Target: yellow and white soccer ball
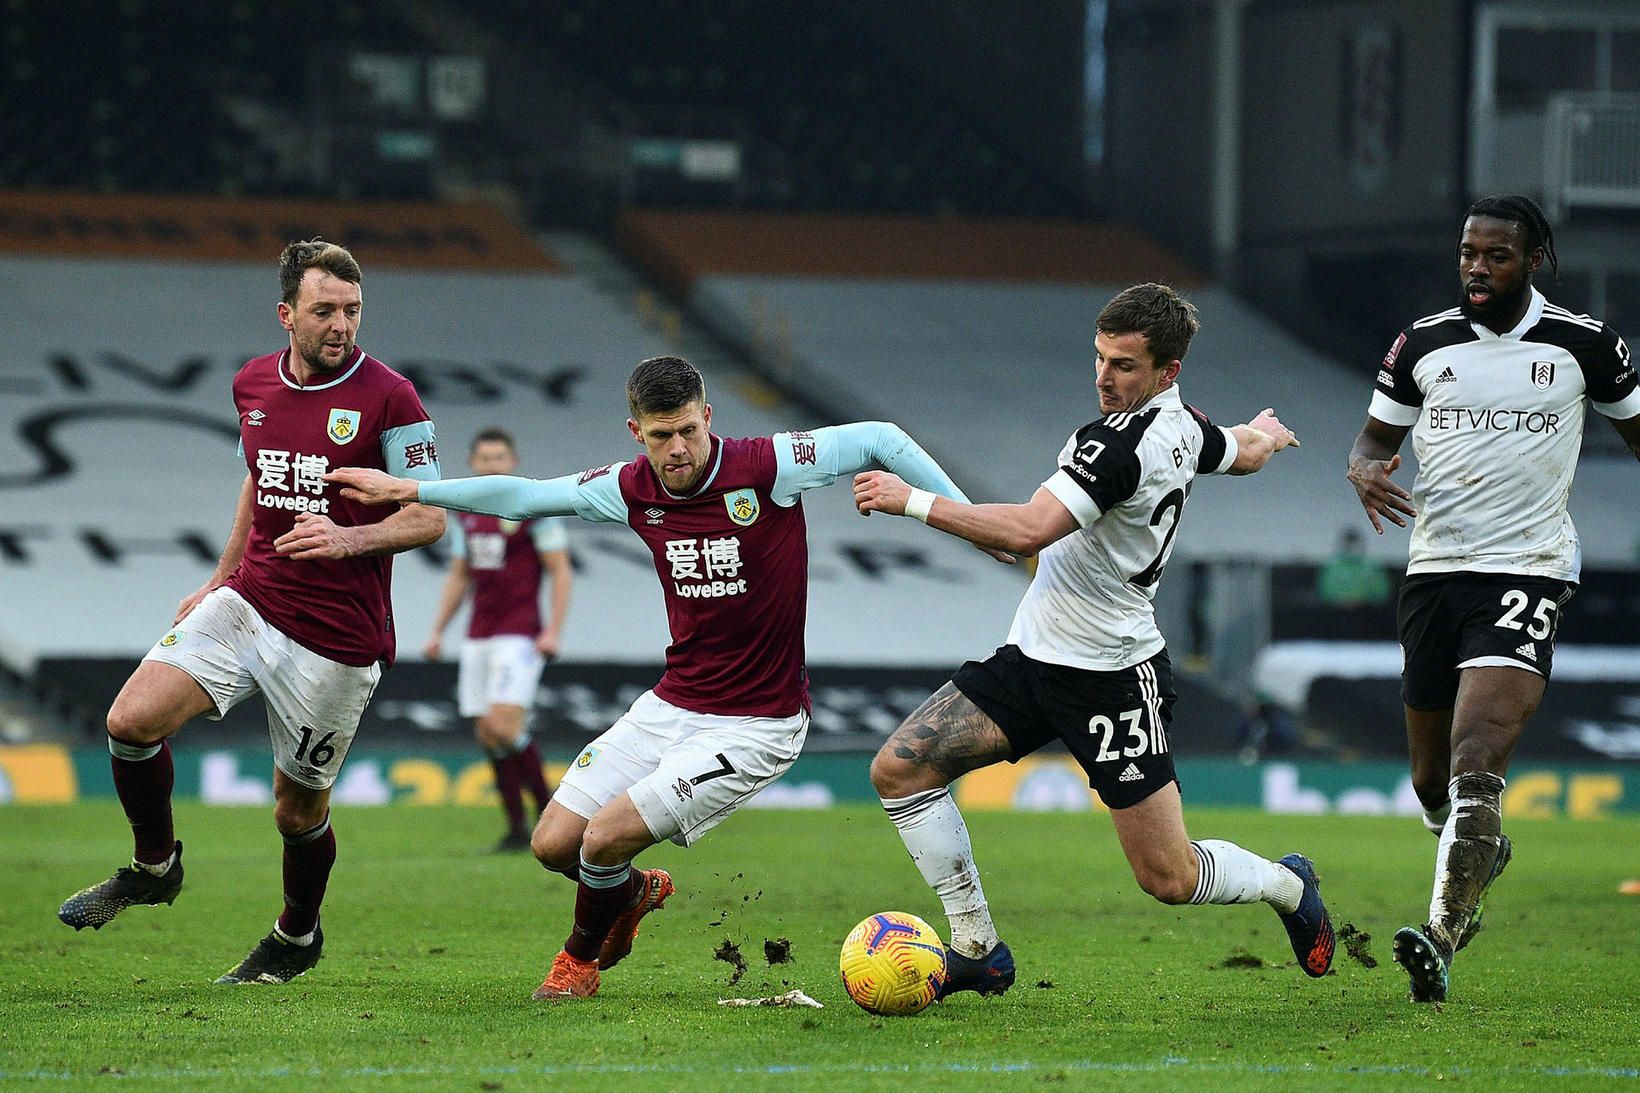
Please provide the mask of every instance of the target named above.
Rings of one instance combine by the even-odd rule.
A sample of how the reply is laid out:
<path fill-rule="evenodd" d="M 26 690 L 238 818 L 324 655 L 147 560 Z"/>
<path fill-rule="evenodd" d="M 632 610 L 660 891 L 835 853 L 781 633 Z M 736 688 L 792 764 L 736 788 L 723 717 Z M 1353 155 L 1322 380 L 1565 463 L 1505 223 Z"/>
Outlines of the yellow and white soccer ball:
<path fill-rule="evenodd" d="M 871 915 L 856 926 L 845 939 L 840 953 L 840 969 L 843 985 L 850 998 L 869 1013 L 894 1016 L 915 1014 L 933 1002 L 947 979 L 945 948 L 941 939 L 925 921 L 908 913 L 890 911 Z"/>

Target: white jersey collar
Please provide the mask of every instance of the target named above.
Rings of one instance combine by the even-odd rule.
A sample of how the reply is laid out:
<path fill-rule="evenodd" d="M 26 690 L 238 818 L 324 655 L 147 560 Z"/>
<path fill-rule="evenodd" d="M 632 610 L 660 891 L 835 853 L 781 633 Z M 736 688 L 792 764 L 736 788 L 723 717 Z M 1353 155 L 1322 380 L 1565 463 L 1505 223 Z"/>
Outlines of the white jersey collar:
<path fill-rule="evenodd" d="M 675 500 L 687 500 L 705 493 L 713 483 L 721 467 L 723 456 L 723 444 L 721 438 L 714 435 L 711 467 L 698 483 L 688 494 L 676 494 L 669 490 L 660 474 L 655 471 L 655 477 L 660 486 L 661 491 L 669 498 Z"/>
<path fill-rule="evenodd" d="M 289 348 L 282 351 L 276 363 L 276 369 L 283 383 L 289 388 L 300 391 L 320 391 L 332 388 L 344 382 L 357 371 L 364 357 L 363 349 L 355 346 L 351 364 L 334 379 L 324 383 L 304 385 L 297 383 L 289 370 Z"/>
<path fill-rule="evenodd" d="M 1493 338 L 1518 341 L 1541 321 L 1546 301 L 1545 297 L 1533 286 L 1529 288 L 1530 298 L 1528 307 L 1521 321 L 1512 329 L 1502 334 L 1497 334 L 1482 323 L 1471 321 L 1471 326 L 1480 338 Z"/>

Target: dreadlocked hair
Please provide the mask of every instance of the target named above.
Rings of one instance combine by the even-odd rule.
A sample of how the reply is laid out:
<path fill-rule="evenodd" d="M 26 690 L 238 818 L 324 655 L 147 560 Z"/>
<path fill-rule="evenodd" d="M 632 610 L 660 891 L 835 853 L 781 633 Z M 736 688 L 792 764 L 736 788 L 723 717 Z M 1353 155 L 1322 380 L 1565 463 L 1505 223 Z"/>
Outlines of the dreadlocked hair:
<path fill-rule="evenodd" d="M 1538 248 L 1543 248 L 1554 278 L 1558 283 L 1558 264 L 1552 227 L 1538 204 L 1529 197 L 1521 194 L 1503 194 L 1483 197 L 1469 206 L 1465 218 L 1481 216 L 1519 223 L 1524 227 L 1527 254 Z"/>

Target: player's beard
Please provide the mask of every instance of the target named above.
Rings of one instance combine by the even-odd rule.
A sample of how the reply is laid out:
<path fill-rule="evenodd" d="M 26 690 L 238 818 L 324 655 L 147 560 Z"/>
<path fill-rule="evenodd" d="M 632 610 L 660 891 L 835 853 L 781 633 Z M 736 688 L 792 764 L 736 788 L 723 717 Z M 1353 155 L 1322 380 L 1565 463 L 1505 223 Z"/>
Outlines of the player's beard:
<path fill-rule="evenodd" d="M 310 370 L 321 373 L 337 371 L 350 360 L 353 354 L 354 344 L 352 339 L 342 344 L 343 351 L 334 363 L 327 363 L 323 357 L 324 341 L 298 342 L 297 347 L 302 359 Z"/>
<path fill-rule="evenodd" d="M 1499 290 L 1496 285 L 1492 285 L 1492 294 L 1483 305 L 1477 306 L 1469 302 L 1466 284 L 1460 303 L 1460 309 L 1466 318 L 1485 324 L 1491 319 L 1511 316 L 1521 308 L 1531 289 L 1530 282 L 1523 279 L 1516 288 L 1506 293 Z"/>

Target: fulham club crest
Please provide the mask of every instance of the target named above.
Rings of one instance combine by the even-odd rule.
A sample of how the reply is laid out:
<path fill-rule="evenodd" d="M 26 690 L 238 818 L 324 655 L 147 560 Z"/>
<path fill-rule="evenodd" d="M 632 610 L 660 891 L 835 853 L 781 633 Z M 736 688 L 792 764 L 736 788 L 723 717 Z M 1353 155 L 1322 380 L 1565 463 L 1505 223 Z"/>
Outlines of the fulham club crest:
<path fill-rule="evenodd" d="M 1538 360 L 1531 363 L 1531 379 L 1534 387 L 1540 391 L 1549 389 L 1553 385 L 1555 370 L 1555 362 Z"/>

